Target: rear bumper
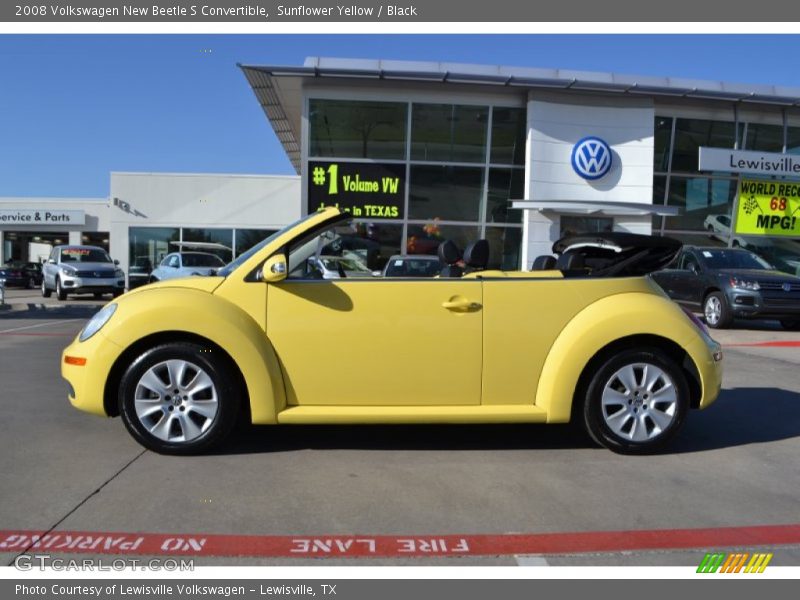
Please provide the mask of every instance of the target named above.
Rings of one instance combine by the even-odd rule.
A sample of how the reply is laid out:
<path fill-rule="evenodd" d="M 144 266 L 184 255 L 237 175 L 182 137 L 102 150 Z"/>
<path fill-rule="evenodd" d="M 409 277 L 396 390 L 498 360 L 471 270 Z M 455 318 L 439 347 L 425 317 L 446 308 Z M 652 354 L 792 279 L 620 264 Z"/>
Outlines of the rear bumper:
<path fill-rule="evenodd" d="M 723 372 L 722 359 L 722 346 L 706 335 L 699 335 L 694 341 L 685 347 L 696 368 L 700 386 L 700 395 L 698 407 L 703 410 L 716 400 L 721 390 Z"/>

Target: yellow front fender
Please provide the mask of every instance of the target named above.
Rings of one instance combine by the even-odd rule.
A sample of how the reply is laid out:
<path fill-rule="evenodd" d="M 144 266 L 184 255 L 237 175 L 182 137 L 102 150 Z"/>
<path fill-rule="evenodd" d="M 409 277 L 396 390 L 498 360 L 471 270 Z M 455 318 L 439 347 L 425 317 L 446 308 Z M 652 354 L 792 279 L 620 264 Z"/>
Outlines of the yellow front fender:
<path fill-rule="evenodd" d="M 277 357 L 264 332 L 252 317 L 230 301 L 207 292 L 187 287 L 169 287 L 163 284 L 157 287 L 143 288 L 130 295 L 121 297 L 114 317 L 101 332 L 106 338 L 121 348 L 127 348 L 151 335 L 175 332 L 176 336 L 184 332 L 207 339 L 225 351 L 231 358 L 242 374 L 249 393 L 252 422 L 260 424 L 276 423 L 276 413 L 285 408 L 285 391 Z"/>
<path fill-rule="evenodd" d="M 548 422 L 569 422 L 574 393 L 583 370 L 592 358 L 603 348 L 620 339 L 638 335 L 657 336 L 669 340 L 682 347 L 694 362 L 700 376 L 702 391 L 700 406 L 704 407 L 713 400 L 719 386 L 718 369 L 714 368 L 711 346 L 705 343 L 699 331 L 676 304 L 662 296 L 649 293 L 624 293 L 603 298 L 589 305 L 575 316 L 564 328 L 552 346 L 545 361 L 537 390 L 535 404 L 547 410 Z"/>

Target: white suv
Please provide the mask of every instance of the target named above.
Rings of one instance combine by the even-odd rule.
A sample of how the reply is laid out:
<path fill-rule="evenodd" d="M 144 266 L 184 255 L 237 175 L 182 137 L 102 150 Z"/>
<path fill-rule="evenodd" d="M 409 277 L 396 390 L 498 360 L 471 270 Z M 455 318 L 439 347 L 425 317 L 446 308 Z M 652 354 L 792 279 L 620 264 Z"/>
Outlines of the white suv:
<path fill-rule="evenodd" d="M 59 300 L 66 300 L 68 294 L 79 294 L 92 293 L 98 299 L 104 294 L 111 294 L 115 297 L 123 293 L 125 286 L 125 273 L 117 267 L 119 261 L 113 261 L 104 249 L 93 246 L 55 246 L 43 268 L 43 275 L 41 287 L 42 295 L 49 298 L 54 290 Z"/>

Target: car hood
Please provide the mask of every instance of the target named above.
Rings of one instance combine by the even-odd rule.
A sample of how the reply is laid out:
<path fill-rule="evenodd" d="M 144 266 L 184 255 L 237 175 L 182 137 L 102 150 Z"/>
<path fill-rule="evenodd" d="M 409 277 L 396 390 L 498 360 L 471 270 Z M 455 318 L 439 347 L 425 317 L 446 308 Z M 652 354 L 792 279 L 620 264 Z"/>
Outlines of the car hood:
<path fill-rule="evenodd" d="M 209 277 L 189 277 L 170 279 L 148 284 L 131 290 L 127 295 L 151 291 L 161 288 L 185 288 L 194 289 L 211 293 L 223 282 L 225 278 L 220 276 L 213 276 Z"/>
<path fill-rule="evenodd" d="M 800 278 L 777 270 L 747 269 L 721 269 L 715 272 L 720 276 L 725 277 L 737 277 L 745 279 L 751 279 L 761 281 L 788 282 L 795 283 L 800 283 Z"/>
<path fill-rule="evenodd" d="M 67 269 L 79 271 L 114 270 L 118 267 L 112 263 L 90 262 L 81 262 L 79 263 L 63 263 L 59 266 Z"/>
<path fill-rule="evenodd" d="M 626 233 L 609 232 L 572 235 L 562 238 L 554 243 L 552 249 L 555 254 L 574 253 L 582 255 L 593 276 L 641 276 L 663 268 L 672 261 L 682 248 L 682 243 L 674 238 Z"/>

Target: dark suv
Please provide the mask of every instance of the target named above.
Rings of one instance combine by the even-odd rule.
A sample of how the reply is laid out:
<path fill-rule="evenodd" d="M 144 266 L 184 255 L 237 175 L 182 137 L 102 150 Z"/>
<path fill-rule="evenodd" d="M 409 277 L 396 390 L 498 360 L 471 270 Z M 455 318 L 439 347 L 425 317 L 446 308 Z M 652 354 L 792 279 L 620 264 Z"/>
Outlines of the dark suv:
<path fill-rule="evenodd" d="M 652 277 L 672 299 L 693 309 L 701 309 L 709 326 L 715 328 L 729 327 L 734 318 L 756 318 L 779 319 L 784 328 L 794 330 L 800 329 L 800 278 L 776 270 L 768 263 L 753 253 L 739 248 L 701 247 L 685 246 L 676 260 L 666 269 L 652 273 Z"/>

